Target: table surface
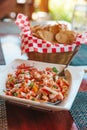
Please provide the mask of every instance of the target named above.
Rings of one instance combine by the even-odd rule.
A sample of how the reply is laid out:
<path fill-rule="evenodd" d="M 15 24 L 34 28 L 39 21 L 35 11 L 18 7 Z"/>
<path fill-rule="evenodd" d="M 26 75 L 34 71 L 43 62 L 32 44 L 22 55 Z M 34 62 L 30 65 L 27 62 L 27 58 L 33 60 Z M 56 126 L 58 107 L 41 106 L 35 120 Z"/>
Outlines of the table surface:
<path fill-rule="evenodd" d="M 7 116 L 8 126 L 8 130 L 41 130 L 77 130 L 77 127 L 72 117 L 70 112 L 68 111 L 51 112 L 41 111 L 34 109 L 36 110 L 23 106 L 19 106 L 19 105 L 8 102 L 6 102 Z M 21 56 L 20 45 L 20 41 L 18 37 L 14 35 L 8 35 L 4 34 L 6 35 L 1 36 L 1 42 L 4 55 L 6 63 L 7 64 L 8 64 L 16 58 L 28 59 L 27 58 L 27 56 Z M 79 91 L 87 91 L 87 75 L 85 74 L 82 81 Z M 10 47 L 10 52 L 9 50 Z"/>

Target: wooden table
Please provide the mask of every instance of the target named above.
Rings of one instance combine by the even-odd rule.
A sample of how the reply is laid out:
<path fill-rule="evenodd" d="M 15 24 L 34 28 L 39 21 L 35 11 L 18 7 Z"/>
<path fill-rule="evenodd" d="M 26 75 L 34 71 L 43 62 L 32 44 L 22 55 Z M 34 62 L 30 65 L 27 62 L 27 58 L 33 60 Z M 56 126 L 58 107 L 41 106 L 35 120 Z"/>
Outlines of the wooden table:
<path fill-rule="evenodd" d="M 51 112 L 42 111 L 36 110 L 26 107 L 17 105 L 18 104 L 9 103 L 11 102 L 6 102 L 7 113 L 8 129 L 9 130 L 77 130 L 76 124 L 75 123 L 72 117 L 70 112 L 68 111 Z M 10 36 L 11 41 L 8 41 L 6 45 L 5 43 L 6 43 L 2 38 L 2 45 L 4 52 L 6 63 L 7 64 L 13 59 L 10 59 L 10 61 L 8 61 L 9 57 L 13 56 L 15 59 L 16 57 L 14 57 L 15 52 L 15 48 L 16 50 L 16 55 L 19 59 L 20 55 L 19 51 L 20 53 L 19 49 L 18 51 L 19 46 L 17 47 L 18 43 L 16 45 L 17 40 L 12 41 L 11 37 Z M 79 91 L 87 91 L 87 75 L 85 75 L 81 84 Z M 10 52 L 7 51 L 7 49 L 11 47 L 9 43 L 11 42 L 12 43 L 11 46 L 13 43 L 13 49 L 14 51 L 12 51 L 12 47 Z M 9 56 L 6 55 L 9 54 Z M 7 38 L 8 40 L 8 37 Z"/>

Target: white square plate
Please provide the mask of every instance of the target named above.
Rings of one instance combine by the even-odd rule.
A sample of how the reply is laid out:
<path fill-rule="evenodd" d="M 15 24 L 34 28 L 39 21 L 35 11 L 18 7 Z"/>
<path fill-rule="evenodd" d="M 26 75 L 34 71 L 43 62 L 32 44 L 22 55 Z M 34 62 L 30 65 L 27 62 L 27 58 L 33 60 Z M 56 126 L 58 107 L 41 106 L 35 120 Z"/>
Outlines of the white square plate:
<path fill-rule="evenodd" d="M 0 98 L 2 98 L 11 102 L 14 102 L 20 105 L 21 104 L 26 105 L 26 106 L 44 110 L 54 111 L 65 110 L 70 110 L 71 107 L 76 96 L 80 86 L 84 73 L 83 69 L 82 69 L 78 67 L 68 66 L 67 71 L 70 75 L 69 74 L 70 85 L 67 97 L 59 104 L 58 105 L 54 105 L 45 103 L 41 103 L 39 102 L 33 101 L 26 99 L 19 98 L 12 96 L 5 95 L 5 92 L 4 94 L 6 80 L 8 73 L 12 73 L 15 69 L 16 67 L 22 63 L 25 63 L 27 65 L 32 65 L 36 67 L 36 68 L 43 69 L 47 67 L 54 67 L 54 66 L 59 70 L 61 70 L 64 66 L 62 65 L 47 63 L 34 61 L 30 60 L 25 60 L 17 59 L 15 60 L 3 69 L 4 70 L 0 72 Z"/>

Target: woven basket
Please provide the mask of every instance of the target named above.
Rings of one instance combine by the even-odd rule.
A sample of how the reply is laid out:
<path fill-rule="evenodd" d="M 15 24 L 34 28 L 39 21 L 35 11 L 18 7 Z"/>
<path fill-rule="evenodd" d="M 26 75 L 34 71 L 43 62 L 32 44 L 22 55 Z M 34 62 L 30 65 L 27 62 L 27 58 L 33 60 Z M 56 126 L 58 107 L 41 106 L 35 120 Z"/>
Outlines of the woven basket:
<path fill-rule="evenodd" d="M 21 38 L 21 44 L 22 42 L 21 47 L 22 53 L 27 53 L 28 57 L 28 59 L 38 61 L 46 62 L 50 63 L 63 64 L 67 64 L 68 62 L 72 57 L 73 51 L 75 50 L 73 50 L 75 46 L 75 44 L 78 45 L 80 45 L 81 41 L 82 40 L 83 40 L 81 35 L 78 35 L 76 39 L 77 40 L 73 42 L 75 43 L 70 45 L 72 46 L 58 46 L 58 45 L 56 46 L 52 45 L 47 41 L 41 39 L 37 39 L 39 38 L 33 36 L 32 34 L 31 25 L 30 27 L 30 22 L 28 20 L 27 16 L 26 16 L 22 14 L 18 14 L 17 18 L 16 23 L 22 31 L 21 36 L 20 34 Z M 52 52 L 50 53 L 44 53 L 44 48 L 45 50 L 45 52 Z M 63 51 L 60 49 L 63 49 L 64 52 L 60 52 Z M 34 51 L 33 53 L 30 51 Z M 34 50 L 38 51 L 36 52 Z M 53 50 L 54 48 L 54 52 Z M 67 53 L 66 51 L 67 49 Z M 41 52 L 43 53 L 40 53 Z"/>
<path fill-rule="evenodd" d="M 27 53 L 29 59 L 32 60 L 38 61 L 51 63 L 60 64 L 67 64 L 69 60 L 73 53 L 73 51 L 71 52 L 63 52 L 59 53 L 61 52 L 57 53 L 45 53 L 31 52 Z"/>

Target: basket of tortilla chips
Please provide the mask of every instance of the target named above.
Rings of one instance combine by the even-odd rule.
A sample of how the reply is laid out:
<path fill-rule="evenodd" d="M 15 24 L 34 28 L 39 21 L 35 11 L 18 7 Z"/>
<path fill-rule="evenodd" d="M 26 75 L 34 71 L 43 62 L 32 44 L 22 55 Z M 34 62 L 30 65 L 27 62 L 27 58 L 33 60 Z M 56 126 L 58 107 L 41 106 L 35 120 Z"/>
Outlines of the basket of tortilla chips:
<path fill-rule="evenodd" d="M 28 17 L 22 14 L 18 14 L 16 21 L 16 23 L 20 28 L 22 31 L 20 37 L 21 35 L 21 49 L 22 53 L 26 53 L 27 54 L 29 59 L 32 60 L 45 62 L 54 63 L 63 64 L 67 64 L 67 63 L 72 55 L 75 47 L 80 45 L 80 39 L 74 31 L 68 30 L 66 25 L 57 23 L 53 25 L 48 25 L 40 26 L 42 25 L 31 26 L 29 20 L 28 22 Z"/>

